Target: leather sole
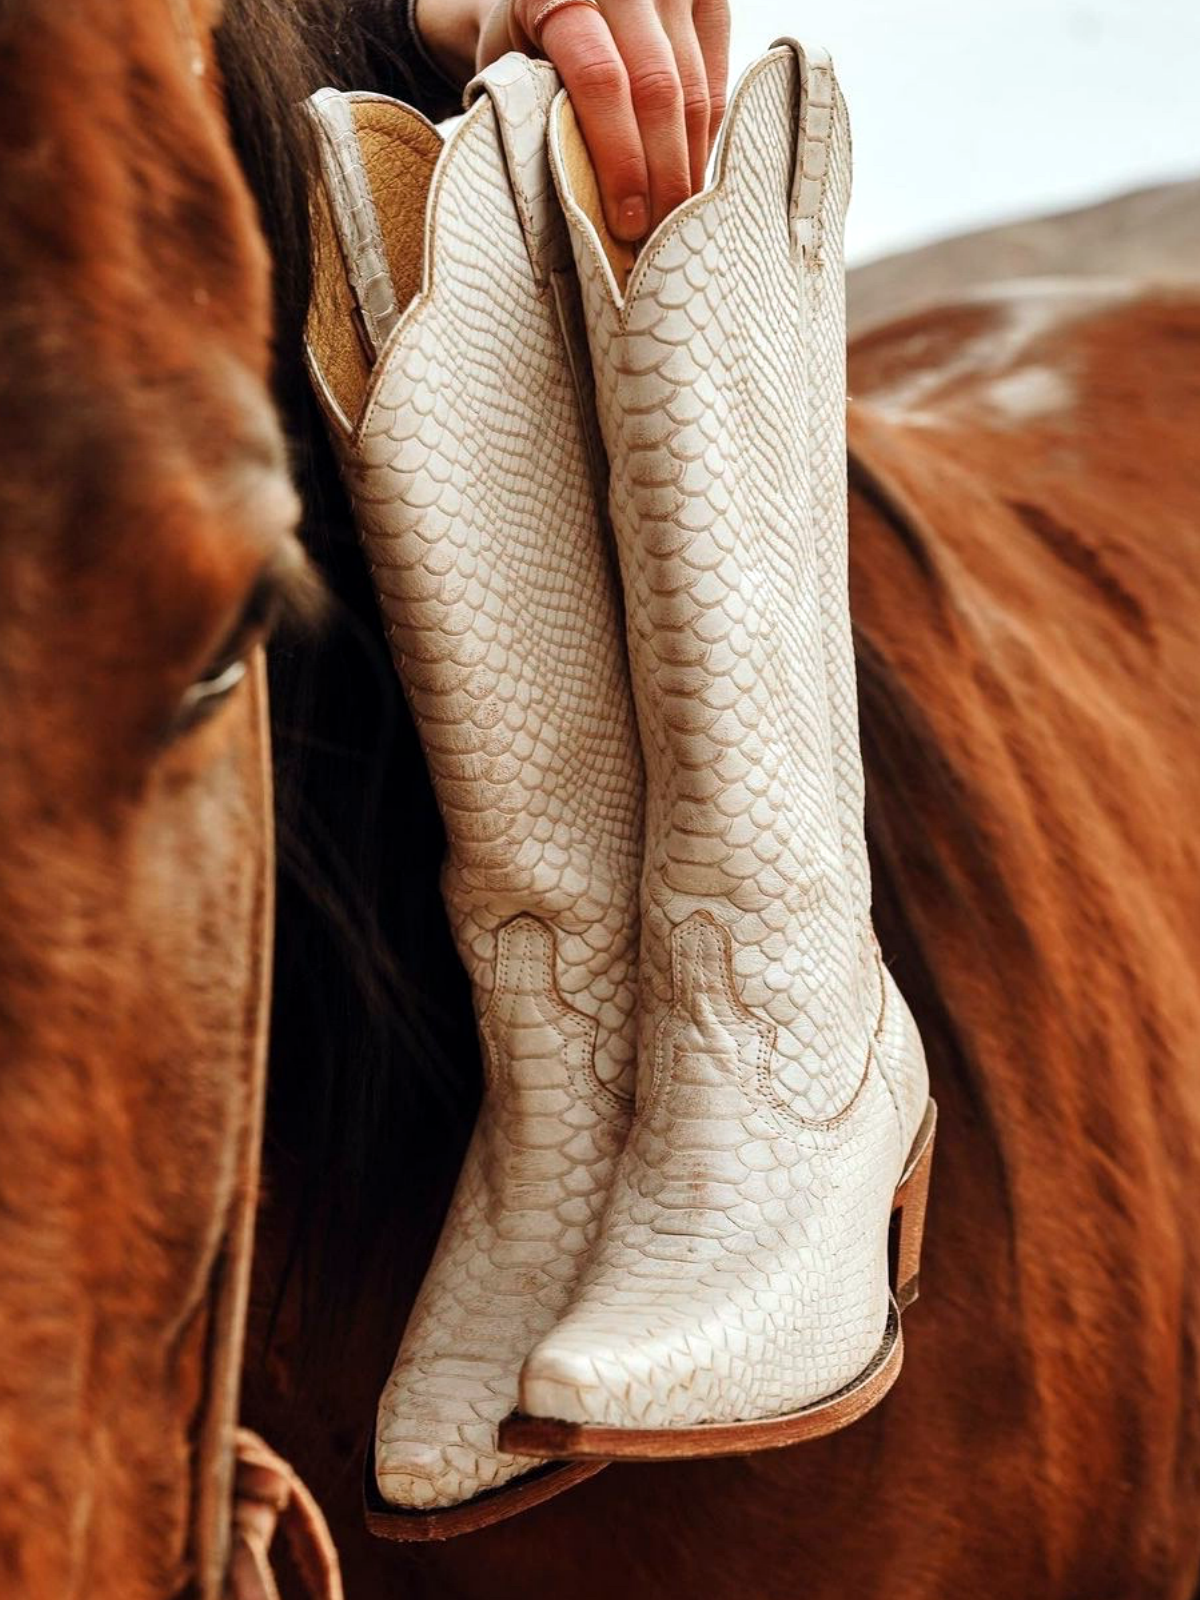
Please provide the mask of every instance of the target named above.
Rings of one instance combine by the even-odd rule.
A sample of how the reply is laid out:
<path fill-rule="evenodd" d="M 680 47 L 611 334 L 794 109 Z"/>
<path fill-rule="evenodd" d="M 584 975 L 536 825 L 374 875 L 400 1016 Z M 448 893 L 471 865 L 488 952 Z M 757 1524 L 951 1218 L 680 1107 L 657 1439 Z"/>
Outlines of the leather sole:
<path fill-rule="evenodd" d="M 931 1099 L 893 1199 L 890 1263 L 892 1288 L 885 1334 L 877 1352 L 864 1370 L 844 1388 L 804 1408 L 771 1418 L 657 1429 L 632 1429 L 528 1416 L 515 1411 L 500 1425 L 500 1447 L 514 1453 L 558 1459 L 575 1458 L 585 1461 L 690 1459 L 748 1453 L 816 1439 L 849 1426 L 878 1404 L 896 1381 L 902 1365 L 904 1345 L 900 1314 L 918 1299 L 920 1258 L 936 1128 L 936 1105 Z"/>
<path fill-rule="evenodd" d="M 385 1501 L 379 1491 L 374 1472 L 374 1436 L 373 1432 L 364 1463 L 363 1501 L 365 1526 L 372 1535 L 395 1542 L 437 1542 L 478 1531 L 538 1506 L 602 1471 L 605 1461 L 548 1462 L 498 1488 L 485 1492 L 460 1505 L 424 1510 L 399 1508 Z"/>

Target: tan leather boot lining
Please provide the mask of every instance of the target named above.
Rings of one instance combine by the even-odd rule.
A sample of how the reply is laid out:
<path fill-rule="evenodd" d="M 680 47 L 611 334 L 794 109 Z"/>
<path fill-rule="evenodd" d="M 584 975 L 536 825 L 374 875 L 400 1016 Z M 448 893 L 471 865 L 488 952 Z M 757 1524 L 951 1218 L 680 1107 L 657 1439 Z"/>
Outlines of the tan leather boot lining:
<path fill-rule="evenodd" d="M 426 204 L 433 173 L 443 145 L 438 132 L 402 105 L 380 101 L 363 101 L 354 106 L 355 126 L 378 217 L 398 306 L 407 306 L 421 289 Z M 357 420 L 370 380 L 372 364 L 364 348 L 353 290 L 348 279 L 324 186 L 318 185 L 313 208 L 313 288 L 307 328 L 310 345 L 332 395 L 351 422 Z"/>
<path fill-rule="evenodd" d="M 627 280 L 636 258 L 636 247 L 615 238 L 608 229 L 594 169 L 573 109 L 568 100 L 561 105 L 561 147 L 564 163 L 574 197 L 593 225 L 612 270 L 619 291 L 623 296 Z"/>

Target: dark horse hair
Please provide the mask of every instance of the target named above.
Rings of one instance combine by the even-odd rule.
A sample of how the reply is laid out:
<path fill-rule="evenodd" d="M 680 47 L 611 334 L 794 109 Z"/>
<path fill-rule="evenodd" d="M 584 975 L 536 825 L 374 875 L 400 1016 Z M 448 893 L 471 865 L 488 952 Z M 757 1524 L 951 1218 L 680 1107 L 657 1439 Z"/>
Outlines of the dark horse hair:
<path fill-rule="evenodd" d="M 433 1148 L 447 1149 L 469 1123 L 478 1083 L 477 1049 L 466 981 L 450 939 L 437 884 L 444 839 L 423 759 L 388 653 L 349 511 L 303 367 L 302 342 L 309 283 L 308 187 L 313 155 L 302 100 L 320 86 L 386 89 L 437 115 L 447 109 L 445 90 L 429 88 L 398 53 L 378 7 L 345 0 L 228 0 L 217 45 L 234 141 L 255 197 L 275 266 L 276 388 L 305 509 L 302 537 L 333 599 L 319 635 L 285 639 L 272 648 L 270 670 L 279 867 L 267 1157 L 270 1171 L 290 1168 L 290 1188 L 302 1196 L 291 1260 L 314 1287 L 305 1321 L 319 1327 L 340 1303 L 374 1240 L 396 1215 L 398 1175 Z"/>

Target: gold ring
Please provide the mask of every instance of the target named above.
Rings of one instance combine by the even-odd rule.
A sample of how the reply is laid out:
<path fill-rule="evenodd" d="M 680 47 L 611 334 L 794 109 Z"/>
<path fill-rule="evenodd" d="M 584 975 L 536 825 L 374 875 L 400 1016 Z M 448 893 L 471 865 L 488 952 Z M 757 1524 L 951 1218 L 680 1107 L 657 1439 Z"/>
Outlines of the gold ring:
<path fill-rule="evenodd" d="M 530 27 L 530 34 L 537 48 L 541 50 L 541 29 L 550 15 L 568 6 L 583 4 L 599 11 L 598 0 L 546 0 L 533 17 Z"/>

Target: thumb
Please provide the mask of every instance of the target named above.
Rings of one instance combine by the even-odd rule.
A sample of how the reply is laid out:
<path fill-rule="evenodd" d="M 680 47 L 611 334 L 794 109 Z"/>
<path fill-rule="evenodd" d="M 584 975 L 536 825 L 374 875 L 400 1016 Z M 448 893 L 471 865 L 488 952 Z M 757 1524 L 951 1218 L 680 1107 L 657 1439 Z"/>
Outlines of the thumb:
<path fill-rule="evenodd" d="M 476 58 L 476 71 L 480 70 L 510 51 L 516 50 L 528 55 L 537 56 L 542 54 L 520 25 L 513 0 L 499 0 L 488 13 L 480 32 Z"/>

